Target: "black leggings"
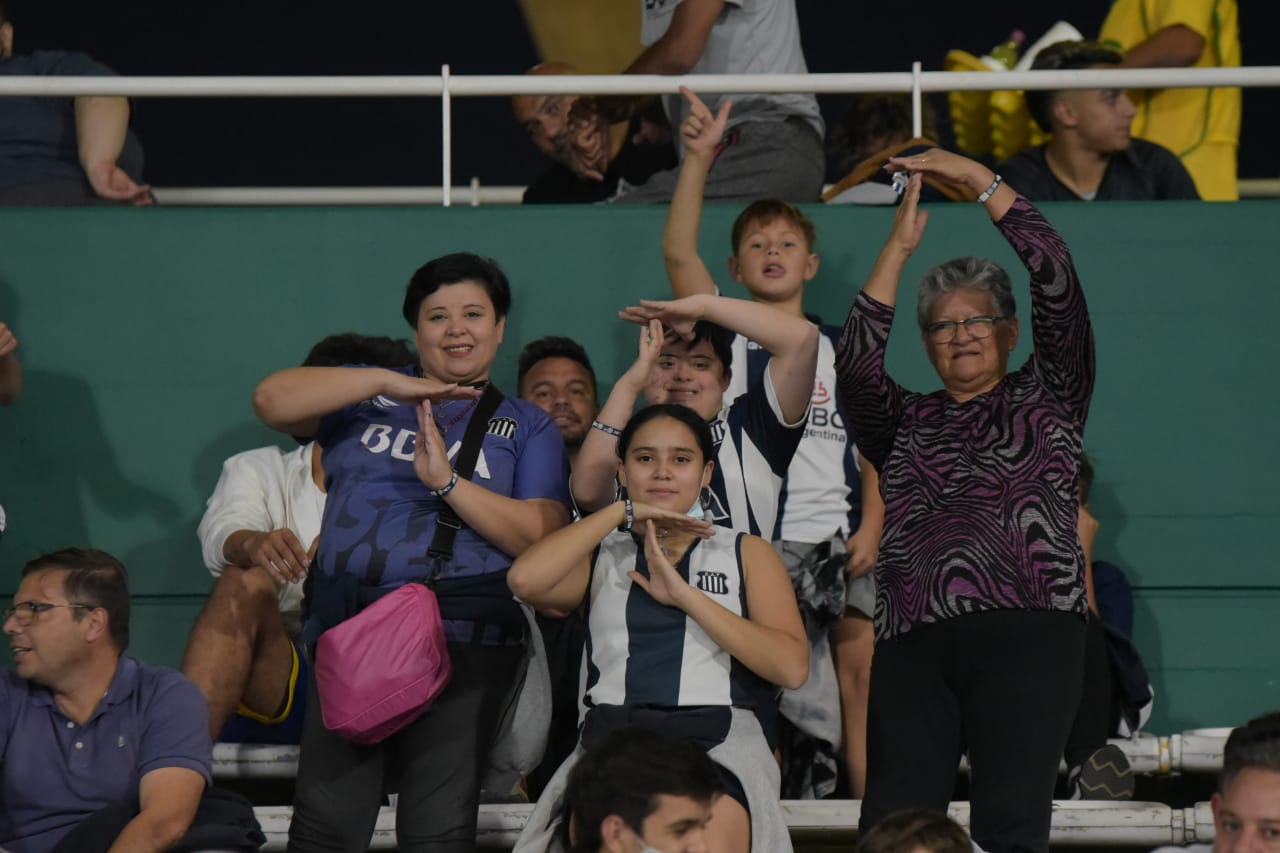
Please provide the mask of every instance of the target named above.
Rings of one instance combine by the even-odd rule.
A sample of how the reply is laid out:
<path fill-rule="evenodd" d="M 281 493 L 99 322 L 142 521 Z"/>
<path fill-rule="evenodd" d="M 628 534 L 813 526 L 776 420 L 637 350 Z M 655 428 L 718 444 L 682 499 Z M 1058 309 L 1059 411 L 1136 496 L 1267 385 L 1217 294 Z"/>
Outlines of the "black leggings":
<path fill-rule="evenodd" d="M 348 741 L 324 727 L 312 678 L 295 789 L 294 811 L 289 833 L 288 851 L 347 851 L 368 849 L 385 789 L 398 782 L 396 833 L 399 851 L 443 853 L 468 853 L 475 849 L 480 780 L 502 710 L 524 655 L 523 647 L 489 647 L 448 643 L 453 672 L 450 683 L 425 715 L 378 745 L 359 745 Z"/>
<path fill-rule="evenodd" d="M 944 813 L 953 793 L 960 756 L 967 748 L 971 772 L 971 828 L 974 841 L 989 853 L 1008 851 L 1047 851 L 1053 794 L 1067 733 L 1080 700 L 1086 622 L 1079 615 L 1050 611 L 1003 610 L 970 614 L 916 627 L 906 634 L 877 643 L 872 667 L 868 713 L 868 778 L 859 827 L 862 832 L 893 811 L 918 807 Z"/>

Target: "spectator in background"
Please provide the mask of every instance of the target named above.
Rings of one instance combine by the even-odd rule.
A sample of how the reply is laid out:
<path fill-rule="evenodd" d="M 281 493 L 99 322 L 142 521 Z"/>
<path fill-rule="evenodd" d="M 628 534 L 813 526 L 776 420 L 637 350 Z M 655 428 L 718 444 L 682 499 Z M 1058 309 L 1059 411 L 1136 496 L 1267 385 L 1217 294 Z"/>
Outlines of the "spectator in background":
<path fill-rule="evenodd" d="M 999 166 L 1000 173 L 1028 199 L 1039 201 L 1199 199 L 1195 184 L 1175 154 L 1158 144 L 1130 136 L 1136 110 L 1128 94 L 1122 89 L 1078 89 L 1074 90 L 1028 90 L 1025 95 L 1029 111 L 1039 126 L 1053 135 L 1047 143 L 1022 151 Z M 1066 70 L 1117 67 L 1123 59 L 1120 53 L 1096 43 L 1064 40 L 1039 52 L 1032 65 L 1032 70 Z"/>
<path fill-rule="evenodd" d="M 560 336 L 548 336 L 527 344 L 518 358 L 517 383 L 522 398 L 542 408 L 554 421 L 564 443 L 571 465 L 589 430 L 599 408 L 595 373 L 584 348 L 574 340 Z"/>
<path fill-rule="evenodd" d="M 856 204 L 897 205 L 902 194 L 894 187 L 891 174 L 883 168 L 890 156 L 906 156 L 939 146 L 933 111 L 927 99 L 922 106 L 922 136 L 914 137 L 911 96 L 894 93 L 864 93 L 851 96 L 849 105 L 834 133 L 833 145 L 846 176 L 822 193 L 822 201 L 831 204 L 852 203 Z M 955 188 L 945 183 L 926 178 L 921 198 L 924 202 L 964 200 Z"/>
<path fill-rule="evenodd" d="M 1217 789 L 1210 799 L 1215 831 L 1213 844 L 1200 844 L 1183 847 L 1160 847 L 1154 853 L 1265 853 L 1276 850 L 1280 827 L 1280 713 L 1271 712 L 1233 730 L 1224 746 L 1222 767 Z"/>
<path fill-rule="evenodd" d="M 401 313 L 415 333 L 418 364 L 394 370 L 376 367 L 299 367 L 276 372 L 257 385 L 254 408 L 266 425 L 292 436 L 314 437 L 323 448 L 328 496 L 308 594 L 303 640 L 310 648 L 325 630 L 358 613 L 382 595 L 432 575 L 452 665 L 452 679 L 425 714 L 377 745 L 353 744 L 325 727 L 319 713 L 305 716 L 290 835 L 290 850 L 365 850 L 372 835 L 384 790 L 399 788 L 395 833 L 403 848 L 471 849 L 474 844 L 482 770 L 525 659 L 526 616 L 505 582 L 511 559 L 568 520 L 567 459 L 552 421 L 534 405 L 502 396 L 489 379 L 512 301 L 509 280 L 496 262 L 468 253 L 454 253 L 431 260 L 414 273 L 405 291 Z M 497 407 L 485 426 L 473 474 L 462 478 L 454 468 L 448 449 L 460 444 L 483 396 Z M 428 556 L 438 529 L 453 519 L 460 523 L 448 562 Z M 308 704 L 317 702 L 314 682 Z"/>
<path fill-rule="evenodd" d="M 866 688 L 871 666 L 875 591 L 871 572 L 875 564 L 883 512 L 874 469 L 860 464 L 858 452 L 848 431 L 849 417 L 836 395 L 835 348 L 841 331 L 802 310 L 805 286 L 818 270 L 815 226 L 799 208 L 777 199 L 754 201 L 740 213 L 731 232 L 728 270 L 756 303 L 817 326 L 820 335 L 809 422 L 782 483 L 779 522 L 764 534 L 778 549 L 793 580 L 811 645 L 811 676 L 802 688 L 782 694 L 781 713 L 788 724 L 782 728 L 783 796 L 789 798 L 822 798 L 835 791 L 838 755 L 842 742 L 854 797 L 861 797 L 865 775 Z M 693 92 L 685 90 L 690 110 L 680 131 L 686 154 L 662 240 L 667 274 L 675 297 L 717 293 L 717 287 L 698 250 L 703 187 L 730 112 L 726 103 L 715 116 Z M 739 367 L 732 375 L 725 399 L 736 400 L 763 381 L 770 353 L 740 334 L 733 339 L 733 360 Z M 833 665 L 832 640 L 837 646 Z"/>
<path fill-rule="evenodd" d="M 962 827 L 944 813 L 921 810 L 904 810 L 887 816 L 859 838 L 853 853 L 972 853 L 975 849 L 968 835 Z"/>
<path fill-rule="evenodd" d="M 1114 0 L 1102 28 L 1099 40 L 1124 52 L 1122 68 L 1179 67 L 1238 67 L 1241 63 L 1237 0 Z M 1237 154 L 1241 117 L 1241 91 L 1237 88 L 1169 88 L 1134 91 L 1137 119 L 1134 135 L 1167 148 L 1179 157 L 1195 181 L 1200 197 L 1206 200 L 1237 200 Z"/>
<path fill-rule="evenodd" d="M 576 839 L 571 849 L 577 853 L 635 853 L 643 848 L 654 853 L 701 853 L 706 850 L 705 832 L 714 803 L 723 795 L 724 786 L 715 763 L 700 748 L 646 728 L 626 727 L 609 734 L 589 748 L 572 771 L 566 787 L 565 800 L 575 828 Z"/>
<path fill-rule="evenodd" d="M 624 72 L 635 74 L 736 74 L 807 73 L 795 0 L 641 0 L 643 52 Z M 707 180 L 705 198 L 715 201 L 750 201 L 764 196 L 798 203 L 818 200 L 826 169 L 823 149 L 824 125 L 813 94 L 769 94 L 734 96 L 735 107 Z M 575 171 L 586 174 L 593 156 L 604 144 L 603 127 L 633 113 L 637 99 L 624 97 L 580 99 L 573 112 Z M 663 203 L 671 200 L 679 173 L 673 170 L 655 174 L 641 187 L 621 187 L 614 201 L 628 203 Z M 667 95 L 663 100 L 671 128 L 679 127 L 687 113 L 681 95 Z M 707 102 L 713 113 L 729 98 L 718 95 Z"/>
<path fill-rule="evenodd" d="M 182 662 L 183 672 L 199 687 L 209 705 L 209 729 L 212 739 L 230 742 L 298 744 L 306 705 L 308 672 L 299 640 L 304 583 L 319 532 L 326 498 L 321 448 L 313 441 L 286 453 L 274 446 L 245 451 L 227 459 L 198 529 L 205 565 L 217 581 L 192 630 Z M 364 365 L 399 368 L 414 363 L 414 354 L 401 340 L 342 333 L 325 338 L 313 347 L 302 364 L 308 367 Z"/>
<path fill-rule="evenodd" d="M 56 97 L 7 96 L 0 99 L 0 205 L 52 205 L 121 204 L 144 205 L 153 203 L 149 186 L 140 183 L 143 150 L 129 128 L 130 106 L 127 98 L 106 96 Z M 14 27 L 4 0 L 0 0 L 0 75 L 108 76 L 114 73 L 81 52 L 38 51 L 30 55 L 14 55 Z"/>
<path fill-rule="evenodd" d="M 46 853 L 62 842 L 71 850 L 163 851 L 175 843 L 191 826 L 210 775 L 211 753 L 204 702 L 197 688 L 172 669 L 147 666 L 124 654 L 130 637 L 128 581 L 124 566 L 111 555 L 96 550 L 64 549 L 27 562 L 11 607 L 5 609 L 3 628 L 13 652 L 14 668 L 0 674 L 0 847 L 15 853 Z M 206 846 L 220 849 L 239 845 L 214 844 Z"/>
<path fill-rule="evenodd" d="M 22 390 L 23 377 L 21 364 L 16 354 L 18 343 L 16 336 L 4 322 L 0 322 L 0 406 L 13 405 Z"/>
<path fill-rule="evenodd" d="M 676 167 L 676 154 L 671 142 L 671 131 L 659 102 L 652 98 L 628 121 L 618 121 L 600 129 L 600 145 L 593 147 L 591 157 L 581 161 L 576 171 L 569 130 L 569 114 L 578 97 L 566 95 L 518 95 L 511 99 L 515 116 L 536 147 L 556 163 L 528 185 L 523 196 L 524 204 L 557 204 L 601 202 L 613 196 L 621 182 L 631 186 L 644 183 L 653 173 Z M 535 75 L 556 75 L 578 73 L 566 63 L 549 62 L 537 65 L 527 73 Z"/>
<path fill-rule="evenodd" d="M 517 382 L 522 398 L 537 405 L 550 415 L 560 432 L 571 467 L 598 411 L 596 378 L 587 354 L 581 345 L 567 337 L 548 336 L 527 344 L 518 358 Z M 528 794 L 535 799 L 577 743 L 578 732 L 580 667 L 585 633 L 583 614 L 579 609 L 560 616 L 538 614 L 537 622 L 543 637 L 552 692 L 551 722 L 544 756 L 538 767 L 527 778 Z"/>
<path fill-rule="evenodd" d="M 1068 246 L 1038 211 L 985 165 L 935 148 L 918 157 L 889 160 L 896 170 L 928 173 L 967 189 L 1018 255 L 1031 277 L 1033 352 L 1024 365 L 1010 373 L 1007 364 L 1021 332 L 1008 273 L 986 258 L 960 257 L 931 268 L 919 283 L 915 315 L 924 347 L 943 387 L 930 393 L 912 392 L 893 381 L 884 366 L 902 269 L 920 244 L 927 219 L 917 208 L 921 179 L 913 173 L 887 241 L 848 314 L 836 361 L 840 385 L 862 453 L 879 472 L 886 518 L 877 565 L 876 643 L 868 712 L 868 781 L 860 821 L 862 830 L 903 807 L 945 810 L 954 788 L 957 763 L 966 747 L 973 770 L 970 787 L 973 838 L 985 851 L 1047 850 L 1058 767 L 1081 692 L 1087 607 L 1078 527 L 1077 464 L 1094 383 L 1094 343 L 1088 310 Z"/>

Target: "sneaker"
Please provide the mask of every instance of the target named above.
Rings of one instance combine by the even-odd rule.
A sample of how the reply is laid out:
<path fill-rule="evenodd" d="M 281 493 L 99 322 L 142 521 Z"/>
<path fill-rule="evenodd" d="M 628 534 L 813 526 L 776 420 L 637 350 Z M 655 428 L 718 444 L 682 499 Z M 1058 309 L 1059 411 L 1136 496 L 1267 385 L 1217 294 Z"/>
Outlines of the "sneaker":
<path fill-rule="evenodd" d="M 1122 750 L 1114 744 L 1108 744 L 1096 750 L 1080 767 L 1072 769 L 1069 778 L 1072 799 L 1116 801 L 1132 800 L 1135 788 L 1135 776 L 1127 758 Z"/>

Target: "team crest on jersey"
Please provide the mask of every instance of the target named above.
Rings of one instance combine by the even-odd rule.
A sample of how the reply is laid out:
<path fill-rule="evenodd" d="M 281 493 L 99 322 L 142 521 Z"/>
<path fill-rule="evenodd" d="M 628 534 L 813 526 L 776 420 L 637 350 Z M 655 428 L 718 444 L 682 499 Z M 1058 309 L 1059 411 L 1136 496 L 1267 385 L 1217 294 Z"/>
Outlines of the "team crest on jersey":
<path fill-rule="evenodd" d="M 724 439 L 727 427 L 726 422 L 720 418 L 710 424 L 710 430 L 714 446 L 718 448 Z"/>
<path fill-rule="evenodd" d="M 727 595 L 729 591 L 727 574 L 721 572 L 697 571 L 696 587 L 706 593 L 716 595 Z"/>
<path fill-rule="evenodd" d="M 383 395 L 378 395 L 371 400 L 373 405 L 381 409 L 391 409 L 402 404 L 398 401 Z"/>
<path fill-rule="evenodd" d="M 831 391 L 821 379 L 815 379 L 812 399 L 812 403 L 819 406 L 827 404 L 831 399 Z"/>
<path fill-rule="evenodd" d="M 512 439 L 518 427 L 518 423 L 515 419 L 508 417 L 495 417 L 488 422 L 486 433 L 507 439 Z"/>

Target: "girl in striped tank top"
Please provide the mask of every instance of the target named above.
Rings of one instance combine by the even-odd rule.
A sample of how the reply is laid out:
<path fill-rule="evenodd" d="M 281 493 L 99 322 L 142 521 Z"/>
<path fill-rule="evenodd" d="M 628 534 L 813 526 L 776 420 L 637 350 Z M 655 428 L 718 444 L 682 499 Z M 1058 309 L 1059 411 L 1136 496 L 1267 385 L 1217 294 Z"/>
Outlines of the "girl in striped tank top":
<path fill-rule="evenodd" d="M 619 478 L 628 496 L 547 537 L 524 552 L 512 566 L 507 581 L 517 596 L 540 611 L 564 613 L 584 606 L 588 631 L 583 670 L 583 717 L 579 747 L 554 776 L 538 802 L 515 848 L 517 853 L 566 849 L 560 823 L 564 783 L 583 750 L 620 726 L 639 724 L 697 743 L 721 768 L 729 794 L 716 802 L 706 831 L 709 848 L 718 851 L 785 853 L 792 849 L 778 799 L 779 771 L 753 709 L 776 700 L 776 686 L 798 687 L 808 676 L 808 645 L 788 575 L 772 546 L 759 537 L 713 526 L 702 518 L 702 494 L 712 477 L 714 446 L 708 425 L 694 410 L 682 405 L 655 405 L 634 414 L 618 440 Z"/>

